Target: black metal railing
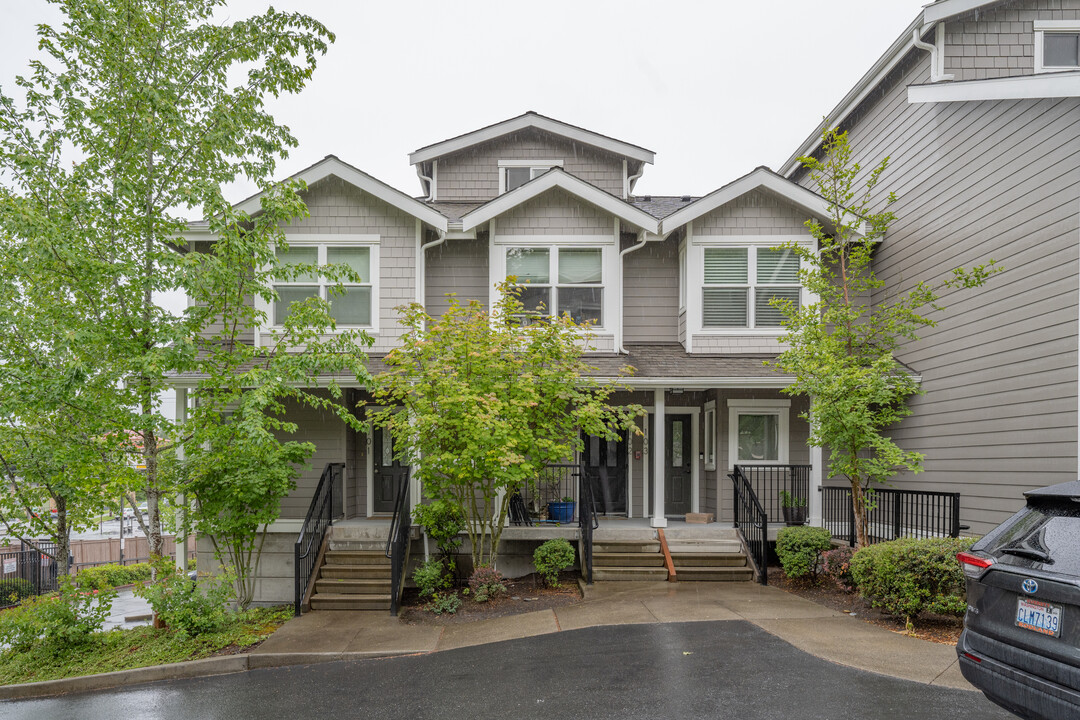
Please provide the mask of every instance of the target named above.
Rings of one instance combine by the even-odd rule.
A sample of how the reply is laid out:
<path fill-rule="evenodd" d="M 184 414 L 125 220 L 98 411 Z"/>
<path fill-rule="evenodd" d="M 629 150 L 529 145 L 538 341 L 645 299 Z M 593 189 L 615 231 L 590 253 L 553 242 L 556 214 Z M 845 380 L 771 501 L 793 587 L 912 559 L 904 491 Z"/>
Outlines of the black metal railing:
<path fill-rule="evenodd" d="M 401 598 L 411 536 L 410 489 L 409 473 L 407 472 L 398 490 L 391 526 L 386 545 L 385 554 L 391 561 L 391 616 L 397 616 Z"/>
<path fill-rule="evenodd" d="M 58 566 L 54 559 L 36 550 L 23 550 L 0 553 L 0 608 L 10 607 L 18 604 L 25 598 L 46 594 L 58 590 Z"/>
<path fill-rule="evenodd" d="M 578 514 L 579 518 L 581 556 L 581 569 L 587 584 L 593 584 L 593 533 L 599 526 L 598 518 L 592 484 L 584 471 L 580 468 L 578 472 L 580 488 L 579 494 L 580 506 Z"/>
<path fill-rule="evenodd" d="M 325 467 L 317 486 L 300 532 L 294 547 L 294 564 L 295 586 L 294 615 L 299 616 L 302 610 L 302 603 L 313 573 L 317 570 L 316 562 L 327 533 L 333 522 L 334 518 L 340 516 L 342 487 L 345 465 L 341 463 L 329 463 Z"/>
<path fill-rule="evenodd" d="M 729 474 L 733 484 L 734 496 L 734 526 L 740 533 L 756 569 L 759 583 L 767 585 L 768 538 L 768 516 L 751 485 L 743 473 L 740 466 L 736 466 L 733 473 Z"/>
<path fill-rule="evenodd" d="M 775 523 L 784 518 L 782 497 L 785 492 L 794 502 L 796 507 L 807 508 L 809 502 L 811 465 L 736 465 L 736 471 L 740 471 L 749 484 L 769 518 Z"/>
<path fill-rule="evenodd" d="M 531 522 L 522 524 L 531 524 L 535 522 L 570 524 L 579 519 L 581 508 L 581 489 L 585 484 L 579 481 L 584 475 L 580 466 L 575 464 L 553 464 L 546 467 L 540 478 L 522 485 L 519 491 L 525 511 Z"/>
<path fill-rule="evenodd" d="M 876 488 L 867 494 L 867 534 L 869 542 L 873 543 L 905 537 L 925 538 L 930 537 L 958 537 L 964 527 L 960 525 L 960 493 L 907 490 L 891 488 Z M 856 541 L 855 523 L 850 486 L 822 487 L 822 523 L 836 539 L 845 540 L 854 548 Z"/>

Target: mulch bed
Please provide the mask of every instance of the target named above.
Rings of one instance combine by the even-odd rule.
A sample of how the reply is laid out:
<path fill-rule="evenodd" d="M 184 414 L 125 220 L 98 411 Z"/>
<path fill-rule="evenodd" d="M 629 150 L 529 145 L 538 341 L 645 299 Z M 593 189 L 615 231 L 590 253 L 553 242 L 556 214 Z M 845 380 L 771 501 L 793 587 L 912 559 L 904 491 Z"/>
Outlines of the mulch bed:
<path fill-rule="evenodd" d="M 768 571 L 768 584 L 800 597 L 848 614 L 868 622 L 901 634 L 905 633 L 904 619 L 891 616 L 876 608 L 871 607 L 868 602 L 855 593 L 847 593 L 829 576 L 820 576 L 817 585 L 807 579 L 791 579 L 786 577 L 780 567 L 769 566 Z M 914 620 L 913 636 L 930 641 L 955 646 L 963 627 L 962 618 L 925 614 Z"/>
<path fill-rule="evenodd" d="M 576 580 L 576 573 L 564 573 L 559 576 L 560 587 L 548 589 L 538 575 L 533 574 L 520 578 L 506 580 L 507 594 L 480 604 L 468 597 L 462 597 L 463 604 L 456 614 L 436 614 L 423 608 L 427 600 L 421 601 L 415 588 L 409 588 L 405 590 L 399 617 L 401 621 L 410 624 L 447 625 L 508 616 L 565 606 L 579 602 L 583 598 Z"/>

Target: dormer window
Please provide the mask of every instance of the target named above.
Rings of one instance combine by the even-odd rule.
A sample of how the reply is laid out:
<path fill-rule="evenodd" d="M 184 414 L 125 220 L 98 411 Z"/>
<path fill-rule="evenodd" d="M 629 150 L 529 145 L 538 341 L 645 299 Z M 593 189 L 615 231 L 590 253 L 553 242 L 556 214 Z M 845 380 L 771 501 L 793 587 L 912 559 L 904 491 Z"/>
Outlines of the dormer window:
<path fill-rule="evenodd" d="M 1035 21 L 1035 72 L 1075 71 L 1080 68 L 1080 21 L 1067 20 L 1069 21 Z"/>
<path fill-rule="evenodd" d="M 500 178 L 500 194 L 511 191 L 548 171 L 551 167 L 562 167 L 563 161 L 559 159 L 524 159 L 520 160 L 499 160 Z"/>

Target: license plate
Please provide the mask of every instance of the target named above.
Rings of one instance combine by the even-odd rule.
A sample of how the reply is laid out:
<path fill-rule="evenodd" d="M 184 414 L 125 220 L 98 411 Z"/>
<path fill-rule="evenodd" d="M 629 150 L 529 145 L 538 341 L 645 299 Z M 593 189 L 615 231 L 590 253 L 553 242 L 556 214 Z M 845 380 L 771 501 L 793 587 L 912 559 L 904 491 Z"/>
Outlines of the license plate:
<path fill-rule="evenodd" d="M 1018 601 L 1015 623 L 1018 627 L 1053 637 L 1059 637 L 1061 632 L 1061 607 L 1037 600 L 1020 597 Z"/>

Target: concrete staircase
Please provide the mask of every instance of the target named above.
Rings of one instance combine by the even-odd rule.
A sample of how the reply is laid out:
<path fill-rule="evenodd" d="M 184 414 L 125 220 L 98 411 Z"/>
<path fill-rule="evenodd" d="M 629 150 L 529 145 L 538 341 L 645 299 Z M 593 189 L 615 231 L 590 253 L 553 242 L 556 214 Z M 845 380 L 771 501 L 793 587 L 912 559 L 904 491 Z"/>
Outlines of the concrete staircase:
<path fill-rule="evenodd" d="M 310 603 L 311 610 L 372 610 L 389 611 L 391 600 L 391 562 L 385 557 L 386 527 L 353 527 L 336 525 L 330 529 L 329 545 L 317 577 Z"/>
<path fill-rule="evenodd" d="M 713 526 L 702 532 L 696 528 L 686 531 L 668 530 L 666 538 L 678 581 L 753 581 L 754 572 L 743 552 L 741 544 L 734 532 Z M 649 530 L 651 537 L 628 537 L 626 531 L 620 536 L 594 540 L 593 560 L 594 581 L 668 580 L 668 574 L 660 544 L 653 531 Z"/>
<path fill-rule="evenodd" d="M 710 581 L 714 582 L 731 581 L 752 581 L 755 573 L 750 566 L 738 540 L 693 538 L 679 539 L 668 538 L 668 545 L 675 568 L 677 581 Z"/>
<path fill-rule="evenodd" d="M 658 540 L 608 540 L 606 541 L 594 541 L 593 550 L 593 580 L 600 581 L 667 580 L 668 574 Z"/>

